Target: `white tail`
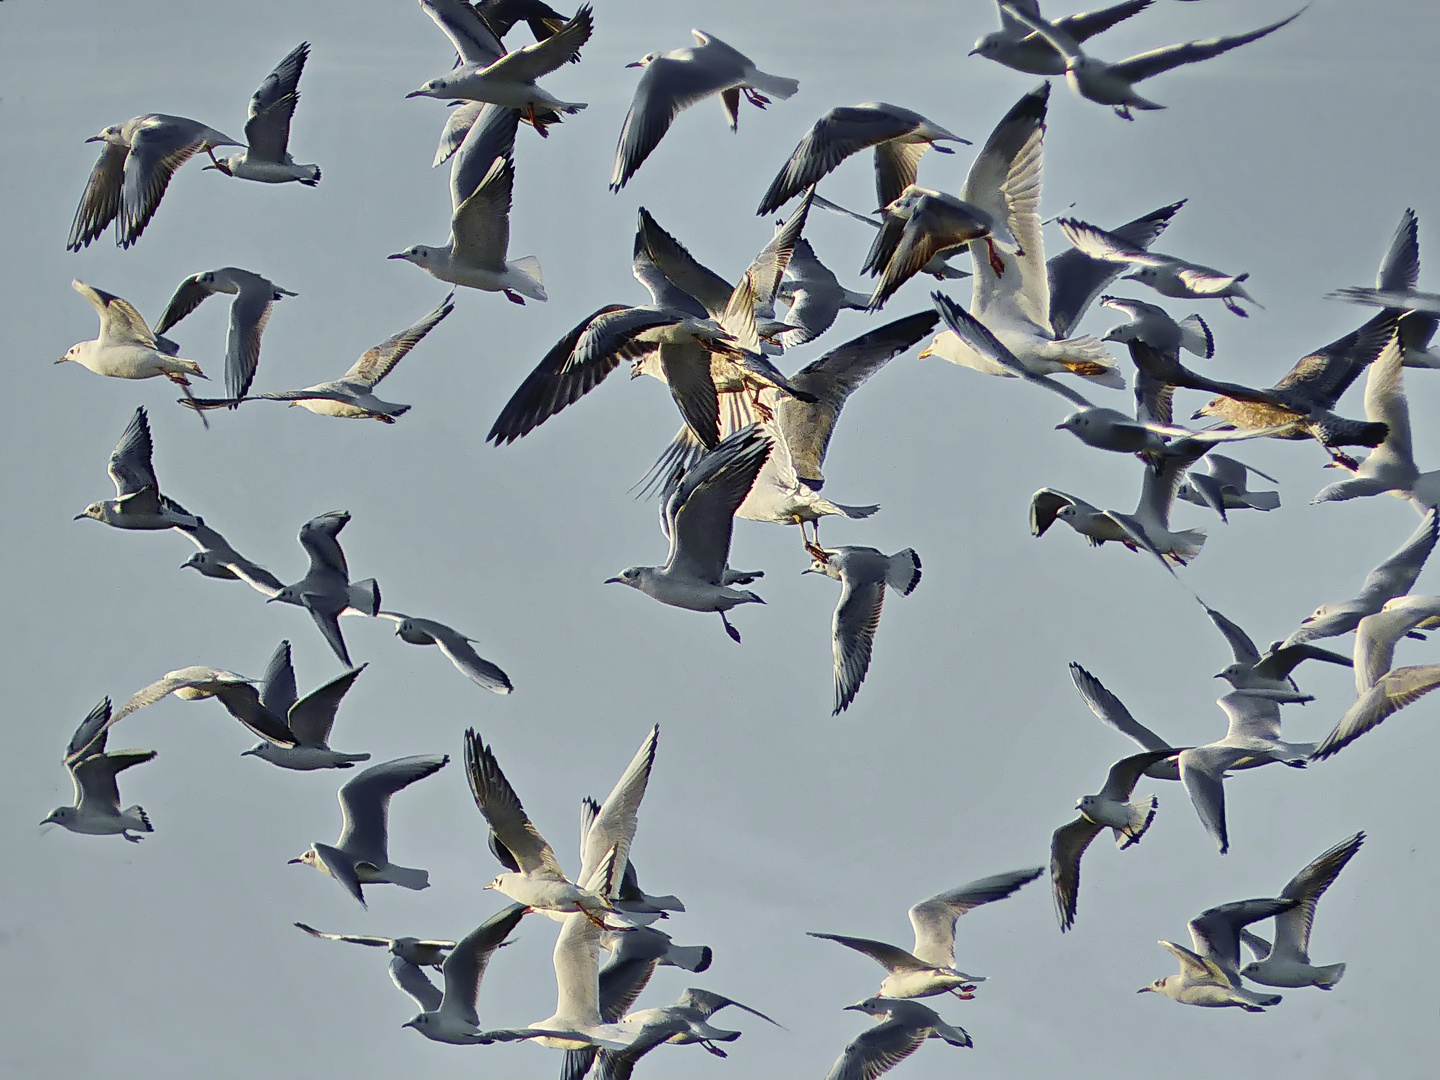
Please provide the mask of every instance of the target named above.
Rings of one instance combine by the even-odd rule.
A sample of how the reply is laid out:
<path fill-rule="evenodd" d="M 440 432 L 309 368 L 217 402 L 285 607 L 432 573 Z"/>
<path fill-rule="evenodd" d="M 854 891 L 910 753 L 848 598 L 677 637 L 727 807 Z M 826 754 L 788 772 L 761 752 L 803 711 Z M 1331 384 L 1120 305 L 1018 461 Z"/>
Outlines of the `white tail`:
<path fill-rule="evenodd" d="M 391 865 L 386 872 L 388 881 L 401 887 L 415 891 L 423 890 L 429 887 L 428 876 L 428 871 Z"/>
<path fill-rule="evenodd" d="M 1320 969 L 1320 974 L 1315 985 L 1322 989 L 1328 990 L 1333 988 L 1343 976 L 1346 968 L 1346 963 L 1339 963 L 1334 965 L 1327 966 Z"/>
<path fill-rule="evenodd" d="M 713 958 L 713 952 L 709 946 L 676 946 L 672 944 L 660 962 L 664 965 L 676 966 L 695 973 L 705 972 L 709 967 Z"/>
<path fill-rule="evenodd" d="M 796 80 L 755 70 L 750 74 L 749 85 L 762 93 L 783 100 L 788 99 L 798 92 L 799 84 Z"/>
<path fill-rule="evenodd" d="M 136 827 L 136 831 L 150 833 L 154 831 L 148 816 L 142 806 L 136 804 L 129 807 L 123 812 L 122 816 L 128 816 L 136 818 L 141 822 L 140 826 Z M 1343 970 L 1343 965 L 1339 965 Z"/>
<path fill-rule="evenodd" d="M 1259 492 L 1247 492 L 1242 498 L 1250 507 L 1258 510 L 1267 511 L 1276 509 L 1281 505 L 1280 494 L 1274 491 L 1263 491 Z"/>
<path fill-rule="evenodd" d="M 1208 325 L 1199 314 L 1191 314 L 1177 323 L 1181 330 L 1181 347 L 1195 355 L 1208 359 L 1214 355 L 1214 339 Z"/>
<path fill-rule="evenodd" d="M 1154 795 L 1147 799 L 1140 799 L 1127 804 L 1129 823 L 1125 829 L 1113 829 L 1117 846 L 1122 850 L 1139 842 L 1152 823 L 1158 806 L 1158 800 Z"/>
<path fill-rule="evenodd" d="M 350 584 L 348 592 L 348 606 L 361 614 L 373 617 L 377 615 L 381 602 L 378 584 L 375 579 L 371 578 Z"/>
<path fill-rule="evenodd" d="M 903 596 L 908 596 L 918 584 L 921 578 L 921 563 L 917 553 L 912 549 L 907 548 L 889 557 L 889 564 L 886 574 L 886 584 L 897 591 Z"/>

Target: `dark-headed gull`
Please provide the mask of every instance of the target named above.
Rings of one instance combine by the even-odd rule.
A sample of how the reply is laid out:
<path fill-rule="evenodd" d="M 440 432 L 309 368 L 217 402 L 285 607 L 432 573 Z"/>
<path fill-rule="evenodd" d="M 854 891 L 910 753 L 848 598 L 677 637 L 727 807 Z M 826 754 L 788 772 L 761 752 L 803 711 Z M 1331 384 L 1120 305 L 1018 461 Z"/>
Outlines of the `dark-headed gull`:
<path fill-rule="evenodd" d="M 131 833 L 151 833 L 153 829 L 143 808 L 139 804 L 121 809 L 116 776 L 123 770 L 152 760 L 157 755 L 155 750 L 132 750 L 106 751 L 106 741 L 111 712 L 111 701 L 106 697 L 90 713 L 77 729 L 68 745 L 64 761 L 73 781 L 75 794 L 74 804 L 54 809 L 40 824 L 58 824 L 71 832 L 93 835 L 119 835 L 131 842 L 138 842 L 143 837 Z"/>
<path fill-rule="evenodd" d="M 991 876 L 936 895 L 911 907 L 909 916 L 916 937 L 913 952 L 874 940 L 811 932 L 809 936 L 832 940 L 869 956 L 888 971 L 877 993 L 885 998 L 920 998 L 949 992 L 960 998 L 973 997 L 973 983 L 983 981 L 985 977 L 966 974 L 955 968 L 954 948 L 956 924 L 960 917 L 979 906 L 1007 898 L 1045 872 L 1043 866 Z"/>
<path fill-rule="evenodd" d="M 384 762 L 362 771 L 341 788 L 338 795 L 342 810 L 342 832 L 334 845 L 316 842 L 301 856 L 288 862 L 305 864 L 335 879 L 365 907 L 363 885 L 388 883 L 412 890 L 423 890 L 429 886 L 428 871 L 392 864 L 388 854 L 388 816 L 392 795 L 412 784 L 433 774 L 448 763 L 449 755 L 417 755 Z"/>
<path fill-rule="evenodd" d="M 283 58 L 257 89 L 250 102 L 245 132 L 247 148 L 205 167 L 236 178 L 266 183 L 282 183 L 294 181 L 313 188 L 321 178 L 320 168 L 313 164 L 297 164 L 288 151 L 291 121 L 299 98 L 298 83 L 309 54 L 309 42 L 302 42 Z"/>

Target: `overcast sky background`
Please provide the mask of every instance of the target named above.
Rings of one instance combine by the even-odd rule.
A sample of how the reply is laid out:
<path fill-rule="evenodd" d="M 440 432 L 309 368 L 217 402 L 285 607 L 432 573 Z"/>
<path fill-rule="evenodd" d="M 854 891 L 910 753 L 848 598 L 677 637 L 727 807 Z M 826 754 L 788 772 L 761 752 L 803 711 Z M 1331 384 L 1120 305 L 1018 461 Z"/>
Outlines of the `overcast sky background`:
<path fill-rule="evenodd" d="M 591 104 L 542 140 L 520 131 L 510 256 L 539 255 L 551 301 L 519 307 L 476 291 L 386 380 L 384 397 L 415 406 L 396 426 L 334 420 L 259 402 L 200 426 L 165 380 L 123 384 L 53 360 L 97 328 L 72 276 L 131 300 L 153 321 L 184 275 L 235 264 L 300 293 L 275 308 L 254 387 L 279 390 L 338 376 L 361 352 L 434 308 L 447 288 L 386 254 L 448 235 L 448 170 L 428 168 L 446 109 L 403 94 L 449 68 L 449 43 L 409 0 L 339 3 L 10 0 L 0 12 L 0 324 L 6 333 L 7 720 L 0 736 L 0 960 L 11 988 L 0 1022 L 0 1072 L 36 1079 L 554 1076 L 561 1056 L 532 1045 L 457 1049 L 400 1028 L 417 1010 L 387 980 L 383 953 L 306 938 L 294 919 L 336 931 L 458 937 L 498 909 L 492 860 L 459 761 L 464 727 L 479 728 L 564 864 L 574 866 L 577 800 L 607 792 L 653 722 L 662 731 L 633 857 L 649 889 L 682 895 L 690 911 L 665 925 L 678 941 L 716 949 L 704 976 L 662 968 L 640 1005 L 667 1004 L 689 984 L 715 989 L 775 1016 L 785 1031 L 739 1016 L 730 1061 L 668 1047 L 640 1067 L 652 1077 L 819 1077 L 867 1020 L 840 1008 L 875 992 L 881 969 L 807 929 L 909 942 L 908 905 L 972 878 L 1047 862 L 1049 835 L 1133 745 L 1092 718 L 1065 669 L 1079 660 L 1172 743 L 1218 739 L 1225 644 L 1192 600 L 1146 558 L 1057 529 L 1034 541 L 1026 520 L 1030 493 L 1047 484 L 1128 511 L 1143 467 L 1052 430 L 1066 409 L 1050 395 L 908 353 L 849 402 L 825 468 L 830 498 L 885 506 L 873 520 L 825 524 L 825 541 L 918 550 L 925 576 L 914 595 L 888 601 L 871 674 L 849 713 L 830 718 L 832 581 L 807 576 L 796 530 L 739 521 L 731 562 L 768 571 L 730 643 L 715 617 L 678 611 L 602 581 L 626 566 L 664 561 L 654 506 L 627 493 L 678 425 L 665 389 L 621 374 L 519 444 L 497 451 L 483 437 L 519 381 L 564 331 L 601 303 L 644 301 L 628 267 L 639 204 L 718 272 L 734 277 L 772 233 L 752 208 L 801 135 L 827 108 L 878 99 L 912 108 L 978 143 L 1035 79 L 964 54 L 996 21 L 989 2 L 600 2 L 583 60 L 546 80 L 555 95 Z M 1076 929 L 1060 936 L 1045 879 L 960 921 L 958 964 L 990 977 L 973 1002 L 929 1001 L 975 1037 L 973 1051 L 931 1043 L 898 1068 L 905 1078 L 1094 1075 L 1388 1077 L 1421 1075 L 1434 1038 L 1435 712 L 1426 699 L 1326 764 L 1243 773 L 1228 784 L 1232 852 L 1220 858 L 1178 785 L 1146 782 L 1162 804 L 1144 844 L 1122 854 L 1098 840 L 1085 862 Z M 1434 16 L 1423 4 L 1317 2 L 1274 37 L 1144 86 L 1168 110 L 1127 122 L 1057 86 L 1051 100 L 1043 207 L 1109 226 L 1188 197 L 1159 249 L 1252 276 L 1253 318 L 1197 304 L 1216 334 L 1215 377 L 1263 385 L 1370 314 L 1322 298 L 1337 286 L 1369 283 L 1405 206 L 1419 212 L 1424 251 L 1436 250 Z M 125 533 L 71 517 L 110 491 L 106 458 L 137 404 L 150 409 L 161 487 L 287 582 L 306 565 L 294 534 L 308 517 L 342 507 L 355 515 L 342 538 L 354 577 L 378 577 L 386 607 L 450 622 L 511 675 L 518 692 L 502 699 L 467 683 L 436 651 L 399 644 L 388 621 L 344 621 L 361 677 L 340 711 L 333 746 L 386 758 L 447 751 L 456 760 L 394 801 L 392 856 L 432 872 L 428 892 L 373 886 L 365 912 L 332 881 L 285 860 L 338 834 L 338 772 L 291 773 L 238 754 L 254 741 L 214 703 L 167 701 L 125 721 L 111 745 L 155 747 L 159 758 L 121 776 L 122 799 L 145 805 L 157 830 L 139 846 L 34 825 L 71 794 L 60 753 L 86 711 L 190 663 L 259 675 L 279 639 L 291 639 L 302 694 L 340 671 L 305 613 L 178 568 L 194 548 L 179 534 Z M 1235 455 L 1281 478 L 1282 510 L 1218 518 L 1182 503 L 1175 520 L 1211 535 L 1186 581 L 1262 643 L 1282 637 L 1319 602 L 1343 598 L 1416 527 L 1414 511 L 1391 497 L 1308 506 L 1332 475 L 1314 444 L 1266 442 Z M 189 116 L 240 137 L 250 94 L 299 40 L 313 43 L 290 147 L 325 173 L 319 188 L 254 185 L 184 166 L 138 246 L 65 252 L 65 238 L 103 127 L 152 110 Z M 1185 921 L 1211 904 L 1274 893 L 1309 859 L 1360 828 L 1371 838 L 1318 908 L 1312 955 L 1350 968 L 1336 991 L 1293 990 L 1267 1015 L 1187 1008 L 1134 991 L 1175 968 L 1156 938 L 1186 939 Z M 688 45 L 692 25 L 711 31 L 802 90 L 727 131 L 714 101 L 685 112 L 622 195 L 605 190 L 639 55 Z M 1285 0 L 1158 3 L 1092 44 L 1104 58 L 1255 27 L 1291 12 Z M 553 922 L 533 917 L 491 967 L 478 1004 L 486 1025 L 526 1024 L 553 1011 Z M 1319 739 L 1354 698 L 1348 669 L 1302 669 L 1316 703 L 1284 713 L 1289 739 Z M 847 312 L 822 341 L 780 361 L 787 372 L 874 325 L 928 307 L 932 279 L 915 279 L 876 317 Z M 859 226 L 816 210 L 806 235 L 851 288 L 871 236 Z M 222 297 L 197 310 L 173 335 L 221 386 L 227 306 Z M 1420 467 L 1440 462 L 1440 373 L 1406 372 Z M 874 201 L 868 154 L 826 180 L 822 193 L 864 210 Z M 925 158 L 920 182 L 957 193 L 971 156 Z M 1428 662 L 1436 647 L 1406 642 L 1396 663 Z M 1118 319 L 1100 309 L 1083 326 L 1099 334 Z M 1205 400 L 1182 390 L 1177 417 Z"/>

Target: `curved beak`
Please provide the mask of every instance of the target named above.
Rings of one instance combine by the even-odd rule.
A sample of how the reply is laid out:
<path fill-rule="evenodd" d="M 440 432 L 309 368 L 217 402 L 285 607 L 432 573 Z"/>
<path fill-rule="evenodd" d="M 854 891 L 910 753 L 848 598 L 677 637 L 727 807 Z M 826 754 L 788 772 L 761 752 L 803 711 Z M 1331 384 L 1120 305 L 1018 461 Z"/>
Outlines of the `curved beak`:
<path fill-rule="evenodd" d="M 104 142 L 104 137 L 100 135 L 96 135 L 85 139 L 84 143 Z"/>
<path fill-rule="evenodd" d="M 1134 273 L 1123 275 L 1122 280 L 1141 280 L 1140 276 L 1138 272 Z"/>
<path fill-rule="evenodd" d="M 933 355 L 933 350 L 931 347 L 927 347 L 918 354 L 918 359 L 924 359 Z"/>
<path fill-rule="evenodd" d="M 265 602 L 267 603 L 274 602 L 279 599 L 278 593 L 276 596 L 268 597 Z"/>
<path fill-rule="evenodd" d="M 615 583 L 624 583 L 622 579 L 618 577 L 612 577 L 601 582 L 606 584 Z"/>
<path fill-rule="evenodd" d="M 294 858 L 287 860 L 287 864 L 303 864 L 304 860 L 301 858 Z"/>
<path fill-rule="evenodd" d="M 864 1011 L 861 1005 L 857 1004 L 852 1005 L 843 1007 L 843 1011 Z"/>
<path fill-rule="evenodd" d="M 416 1028 L 416 1020 L 412 1019 L 413 1020 L 407 1022 L 402 1025 L 402 1028 Z"/>
<path fill-rule="evenodd" d="M 1065 430 L 1067 426 L 1064 422 L 1059 424 L 1055 425 L 1054 430 Z"/>
<path fill-rule="evenodd" d="M 83 513 L 74 516 L 73 520 L 80 520 L 88 516 Z"/>
<path fill-rule="evenodd" d="M 403 252 L 399 253 L 391 254 L 387 256 L 387 260 L 391 260 L 402 259 L 406 258 L 406 253 Z"/>
<path fill-rule="evenodd" d="M 1135 993 L 1140 994 L 1150 992 L 1155 992 L 1153 987 L 1147 986 L 1140 989 Z"/>
<path fill-rule="evenodd" d="M 635 62 L 630 62 L 625 65 L 626 68 L 636 68 L 645 66 L 641 62 L 637 61 Z M 94 141 L 92 140 L 86 140 L 89 141 Z"/>
<path fill-rule="evenodd" d="M 979 48 L 974 48 L 967 53 L 967 56 L 972 56 L 977 55 L 981 52 Z"/>
<path fill-rule="evenodd" d="M 483 888 L 487 890 L 496 888 L 495 882 L 491 882 L 486 884 Z"/>
<path fill-rule="evenodd" d="M 67 356 L 63 356 L 53 362 L 58 365 L 66 362 L 70 358 Z"/>
<path fill-rule="evenodd" d="M 427 96 L 427 91 L 422 89 L 410 92 L 405 95 L 407 99 L 422 96 Z"/>
<path fill-rule="evenodd" d="M 801 571 L 801 576 L 808 574 L 815 573 L 817 572 L 814 567 L 810 567 Z"/>

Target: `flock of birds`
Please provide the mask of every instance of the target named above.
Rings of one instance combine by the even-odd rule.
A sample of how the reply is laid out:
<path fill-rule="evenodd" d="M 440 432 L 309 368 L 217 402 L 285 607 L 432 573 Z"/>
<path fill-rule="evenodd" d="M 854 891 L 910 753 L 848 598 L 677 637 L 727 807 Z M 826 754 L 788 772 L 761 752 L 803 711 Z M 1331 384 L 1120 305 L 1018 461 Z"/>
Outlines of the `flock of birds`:
<path fill-rule="evenodd" d="M 1422 473 L 1414 461 L 1402 372 L 1440 365 L 1429 345 L 1440 317 L 1440 295 L 1419 293 L 1418 220 L 1406 211 L 1371 287 L 1341 290 L 1340 298 L 1379 308 L 1359 329 L 1305 356 L 1269 389 L 1217 382 L 1183 365 L 1181 353 L 1212 357 L 1216 340 L 1205 317 L 1106 292 L 1122 277 L 1171 300 L 1215 301 L 1244 318 L 1247 278 L 1154 250 L 1181 202 L 1107 229 L 1070 217 L 1057 222 L 1072 247 L 1046 261 L 1039 210 L 1049 82 L 1022 95 L 979 148 L 958 196 L 916 184 L 923 155 L 970 142 L 914 111 L 881 102 L 831 109 L 813 124 L 763 194 L 759 215 L 784 214 L 770 243 L 736 276 L 709 270 L 644 208 L 639 209 L 632 267 L 650 302 L 607 304 L 568 330 L 515 392 L 488 435 L 497 446 L 515 442 L 586 395 L 623 363 L 668 385 L 682 425 L 649 474 L 669 552 L 663 566 L 632 566 L 612 578 L 670 606 L 717 615 L 737 643 L 730 610 L 763 600 L 747 587 L 764 574 L 729 567 L 734 517 L 798 526 L 810 570 L 841 583 L 833 619 L 834 713 L 847 709 L 864 682 L 887 589 L 908 596 L 922 577 L 917 553 L 819 544 L 823 517 L 867 518 L 880 508 L 830 502 L 821 466 L 846 398 L 890 361 L 933 335 L 921 354 L 1051 390 L 1069 403 L 1057 426 L 1092 448 L 1134 458 L 1141 490 L 1135 511 L 1106 510 L 1051 487 L 1034 493 L 1030 528 L 1038 538 L 1058 519 L 1096 545 L 1114 541 L 1155 560 L 1172 575 L 1203 552 L 1204 530 L 1170 528 L 1176 498 L 1228 515 L 1277 509 L 1279 493 L 1248 487 L 1259 471 L 1216 450 L 1255 437 L 1318 443 L 1345 478 L 1319 492 L 1318 503 L 1391 492 L 1422 512 L 1420 528 L 1347 599 L 1323 604 L 1285 639 L 1263 649 L 1221 612 L 1195 597 L 1233 651 L 1222 739 L 1179 748 L 1140 723 L 1094 675 L 1072 664 L 1075 685 L 1096 716 L 1140 744 L 1054 834 L 1049 870 L 1062 933 L 1077 919 L 1082 854 L 1106 828 L 1123 851 L 1145 837 L 1159 802 L 1136 788 L 1155 780 L 1180 780 L 1221 853 L 1228 849 L 1224 781 L 1244 769 L 1325 760 L 1440 684 L 1440 664 L 1392 668 L 1396 643 L 1440 624 L 1440 598 L 1408 595 L 1437 539 L 1440 470 Z M 652 924 L 685 905 L 641 889 L 630 852 L 658 744 L 657 724 L 604 801 L 583 800 L 580 867 L 567 874 L 481 736 L 466 732 L 463 766 L 502 872 L 488 885 L 512 902 L 459 941 L 306 933 L 389 950 L 391 977 L 422 1009 L 407 1025 L 431 1040 L 472 1045 L 526 1039 L 566 1051 L 561 1077 L 628 1078 L 640 1057 L 661 1044 L 697 1044 L 715 1056 L 741 1034 L 710 1023 L 727 1006 L 775 1023 L 759 1011 L 698 987 L 667 1007 L 632 1008 L 659 964 L 705 972 L 712 950 L 678 944 Z M 113 710 L 107 697 L 82 722 L 65 749 L 76 800 L 44 819 L 78 833 L 140 839 L 153 828 L 141 806 L 123 807 L 116 778 L 156 752 L 107 749 L 110 728 L 164 697 L 214 699 L 262 740 L 246 753 L 288 770 L 351 769 L 370 757 L 329 747 L 338 707 L 365 667 L 352 664 L 339 617 L 389 618 L 403 642 L 437 647 L 479 687 L 509 694 L 511 679 L 449 624 L 383 609 L 376 579 L 353 580 L 338 539 L 349 513 L 321 513 L 299 529 L 309 566 L 291 585 L 236 551 L 214 527 L 159 488 L 146 409 L 136 409 L 108 462 L 116 494 L 78 515 L 117 528 L 182 533 L 198 548 L 184 566 L 307 611 L 346 671 L 301 697 L 285 641 L 259 681 L 201 665 L 172 671 Z M 595 22 L 590 3 L 568 18 L 539 0 L 419 0 L 456 52 L 455 67 L 410 94 L 452 103 L 434 163 L 451 162 L 451 236 L 444 246 L 416 245 L 394 255 L 451 286 L 500 293 L 517 304 L 547 299 L 537 258 L 508 259 L 509 219 L 520 125 L 545 138 L 586 106 L 551 96 L 536 81 L 579 57 Z M 106 377 L 172 379 L 198 416 L 258 400 L 284 401 L 324 416 L 397 422 L 411 407 L 378 399 L 375 388 L 454 308 L 454 292 L 421 320 L 369 350 L 334 382 L 252 394 L 267 320 L 288 291 L 257 273 L 227 266 L 185 278 L 154 327 L 122 297 L 74 281 L 100 316 L 100 333 L 62 356 Z M 294 162 L 287 144 L 309 46 L 302 43 L 281 60 L 252 97 L 242 142 L 188 118 L 150 113 L 106 128 L 68 240 L 80 252 L 113 225 L 120 248 L 140 240 L 177 169 L 199 153 L 231 179 L 318 185 L 320 168 Z M 1346 965 L 1311 963 L 1308 946 L 1317 903 L 1365 840 L 1359 831 L 1310 862 L 1274 895 L 1213 906 L 1189 922 L 1190 946 L 1163 940 L 1181 970 L 1143 988 L 1183 1004 L 1263 1011 L 1282 997 L 1249 987 L 1333 989 Z M 958 917 L 1009 896 L 1045 872 L 1038 867 L 989 876 L 915 904 L 912 948 L 837 934 L 815 934 L 867 955 L 886 971 L 874 995 L 847 1007 L 878 1019 L 841 1051 L 830 1080 L 874 1080 L 932 1038 L 968 1048 L 972 1038 L 919 999 L 973 996 L 981 979 L 956 967 Z M 1055 77 L 1122 117 L 1162 107 L 1138 94 L 1137 82 L 1263 38 L 1300 14 L 1244 34 L 1173 45 L 1111 64 L 1086 53 L 1091 38 L 1153 3 L 1129 0 L 1092 13 L 1047 20 L 1034 0 L 999 1 L 1001 28 L 978 41 L 972 53 L 1023 72 Z M 687 107 L 717 94 L 734 129 L 742 97 L 761 109 L 798 93 L 796 80 L 766 73 L 720 39 L 697 30 L 693 47 L 647 54 L 616 152 L 610 187 L 621 191 Z M 416 755 L 366 767 L 340 788 L 341 834 L 293 859 L 330 876 L 363 905 L 366 886 L 428 887 L 427 871 L 391 862 L 386 831 L 392 796 L 446 767 L 449 755 Z M 557 920 L 555 1014 L 521 1029 L 483 1026 L 476 1001 L 490 958 L 529 913 Z M 969 310 L 938 290 L 930 308 L 870 330 L 786 376 L 771 359 L 825 335 L 843 308 L 877 311 L 920 273 L 943 282 L 971 277 Z M 1307 660 L 1354 667 L 1357 701 L 1319 744 L 1283 740 L 1281 706 L 1308 701 L 1293 674 Z M 202 368 L 165 335 L 214 294 L 231 296 L 223 398 L 193 396 Z M 876 280 L 869 293 L 846 289 L 802 236 L 816 207 L 866 223 L 875 233 L 860 270 Z M 872 149 L 878 212 L 855 214 L 817 194 L 817 184 L 862 151 Z M 1124 345 L 1133 364 L 1134 412 L 1095 404 L 1070 381 L 1116 389 L 1127 384 L 1108 344 Z M 1176 389 L 1213 395 L 1192 416 L 1212 426 L 1187 429 L 1173 418 Z M 1099 338 L 1076 329 L 1096 300 L 1126 320 Z M 1337 415 L 1338 399 L 1365 373 L 1364 420 Z M 523 22 L 536 41 L 508 51 L 500 40 Z M 1354 631 L 1353 656 L 1312 644 Z M 1273 918 L 1271 941 L 1248 928 Z M 970 270 L 946 261 L 970 251 Z"/>

